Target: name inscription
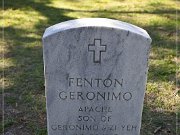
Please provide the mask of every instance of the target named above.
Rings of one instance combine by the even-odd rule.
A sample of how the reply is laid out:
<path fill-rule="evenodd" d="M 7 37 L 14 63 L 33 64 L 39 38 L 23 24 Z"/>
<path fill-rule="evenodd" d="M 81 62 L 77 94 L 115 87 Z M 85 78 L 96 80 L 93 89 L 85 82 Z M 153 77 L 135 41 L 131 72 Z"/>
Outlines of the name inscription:
<path fill-rule="evenodd" d="M 65 130 L 68 131 L 66 130 L 76 131 L 80 130 L 81 131 L 86 131 L 97 130 L 95 131 L 100 130 L 106 131 L 108 130 L 113 131 L 117 131 L 115 130 L 120 129 L 122 131 L 135 131 L 137 130 L 137 126 L 135 125 L 129 125 L 131 124 L 125 125 L 83 125 L 85 124 L 80 125 L 76 124 L 72 125 L 74 124 L 66 125 L 59 125 L 53 124 L 55 125 L 51 125 L 51 129 L 56 131 L 57 130 L 61 130 L 61 131 Z"/>
<path fill-rule="evenodd" d="M 70 87 L 74 86 L 73 87 L 77 86 L 75 87 L 95 87 L 102 88 L 102 87 L 104 88 L 109 87 L 107 88 L 111 87 L 115 87 L 119 86 L 122 87 L 123 83 L 123 79 L 119 80 L 120 79 L 112 79 L 108 78 L 104 79 L 100 78 L 68 78 L 68 86 Z"/>
<path fill-rule="evenodd" d="M 127 102 L 131 100 L 133 98 L 133 94 L 132 92 L 127 90 L 123 90 L 123 77 L 122 79 L 112 78 L 92 78 L 74 77 L 70 77 L 66 79 L 68 86 L 67 90 L 62 90 L 62 89 L 58 91 L 58 97 L 59 101 L 95 101 L 93 100 L 102 101 L 111 101 L 109 100 L 118 101 L 123 101 Z M 69 125 L 59 124 L 53 124 L 51 125 L 51 129 L 56 132 L 72 131 L 74 134 L 72 135 L 85 135 L 84 132 L 87 131 L 91 131 L 93 132 L 88 135 L 106 135 L 107 130 L 108 131 L 114 131 L 115 133 L 119 131 L 119 130 L 133 132 L 137 130 L 137 125 L 133 125 L 129 123 L 127 123 L 123 125 L 111 125 L 111 124 L 115 118 L 113 117 L 112 112 L 113 114 L 113 109 L 107 104 L 108 105 L 100 106 L 93 106 L 86 106 L 82 105 L 77 107 L 78 115 L 73 119 L 78 123 L 73 124 L 74 122 L 67 124 Z M 94 131 L 102 131 L 102 134 L 94 134 Z M 102 124 L 98 125 L 99 122 L 102 122 Z M 81 134 L 76 134 L 80 131 L 83 131 L 79 133 Z M 111 134 L 114 135 L 120 135 L 118 134 Z"/>

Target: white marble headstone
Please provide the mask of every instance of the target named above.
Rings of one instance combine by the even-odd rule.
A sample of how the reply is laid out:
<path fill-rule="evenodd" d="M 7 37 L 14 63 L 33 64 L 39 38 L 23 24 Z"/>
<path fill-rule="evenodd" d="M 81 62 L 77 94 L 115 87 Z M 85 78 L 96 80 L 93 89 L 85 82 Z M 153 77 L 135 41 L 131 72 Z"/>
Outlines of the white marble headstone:
<path fill-rule="evenodd" d="M 147 75 L 149 50 L 150 50 L 151 39 L 146 31 L 136 26 L 120 21 L 102 18 L 87 18 L 85 19 L 80 19 L 63 22 L 47 28 L 43 36 L 43 47 L 45 70 L 46 96 L 47 110 L 48 135 L 140 135 L 141 120 Z"/>

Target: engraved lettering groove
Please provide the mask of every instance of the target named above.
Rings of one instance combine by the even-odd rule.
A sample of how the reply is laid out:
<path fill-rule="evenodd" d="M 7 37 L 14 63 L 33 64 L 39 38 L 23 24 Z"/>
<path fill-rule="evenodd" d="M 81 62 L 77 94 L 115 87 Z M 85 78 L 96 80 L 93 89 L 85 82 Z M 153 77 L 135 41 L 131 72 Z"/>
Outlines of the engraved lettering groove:
<path fill-rule="evenodd" d="M 93 59 L 94 63 L 101 63 L 101 54 L 102 52 L 106 52 L 107 46 L 105 45 L 101 45 L 101 39 L 94 39 L 94 44 L 89 44 L 88 47 L 88 52 L 93 52 Z"/>

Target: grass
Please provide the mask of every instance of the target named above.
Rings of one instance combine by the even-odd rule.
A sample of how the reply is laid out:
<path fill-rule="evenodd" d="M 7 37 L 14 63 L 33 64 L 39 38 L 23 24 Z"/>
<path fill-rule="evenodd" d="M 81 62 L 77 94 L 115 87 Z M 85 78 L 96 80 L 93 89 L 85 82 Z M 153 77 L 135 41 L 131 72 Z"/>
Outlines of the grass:
<path fill-rule="evenodd" d="M 16 135 L 43 135 L 47 134 L 46 127 L 46 113 L 45 106 L 44 83 L 43 69 L 42 46 L 41 38 L 45 29 L 47 27 L 60 22 L 72 19 L 88 17 L 102 17 L 115 19 L 131 23 L 141 27 L 147 30 L 153 40 L 149 63 L 149 70 L 147 88 L 145 99 L 142 124 L 141 135 L 176 135 L 176 112 L 180 117 L 180 92 L 177 90 L 180 89 L 180 58 L 176 54 L 180 54 L 179 45 L 176 49 L 176 29 L 177 27 L 179 32 L 180 18 L 176 18 L 176 11 L 180 13 L 180 1 L 170 0 L 87 0 L 43 0 L 43 2 L 39 0 L 16 0 L 16 3 L 12 0 L 6 0 L 4 11 L 1 7 L 0 14 L 0 25 L 1 29 L 4 28 L 4 40 L 0 39 L 1 51 L 4 55 L 4 59 L 0 59 L 0 69 L 2 74 L 4 70 L 4 78 L 1 77 L 0 81 L 4 88 L 5 102 L 4 106 L 5 110 L 5 120 L 4 125 L 5 129 L 5 133 L 12 133 Z M 2 125 L 0 131 L 2 134 Z M 2 38 L 2 30 L 0 33 Z M 4 14 L 4 19 L 2 19 Z"/>

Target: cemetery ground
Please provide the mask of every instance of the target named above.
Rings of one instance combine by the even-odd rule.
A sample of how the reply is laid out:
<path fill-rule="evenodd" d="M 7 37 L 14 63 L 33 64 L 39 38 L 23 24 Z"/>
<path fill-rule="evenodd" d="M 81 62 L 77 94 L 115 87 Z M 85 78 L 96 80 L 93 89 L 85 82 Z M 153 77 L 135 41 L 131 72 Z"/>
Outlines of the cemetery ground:
<path fill-rule="evenodd" d="M 0 69 L 3 76 L 5 77 L 1 77 L 1 93 L 4 91 L 4 123 L 1 122 L 0 133 L 3 133 L 3 125 L 5 135 L 47 135 L 46 124 L 46 117 L 43 64 L 42 47 L 42 38 L 45 28 L 57 23 L 68 20 L 87 17 L 98 17 L 115 19 L 134 24 L 147 30 L 153 41 L 150 56 L 147 88 L 144 102 L 141 135 L 173 135 L 180 134 L 180 129 L 177 128 L 176 124 L 180 122 L 177 118 L 178 114 L 180 117 L 180 92 L 177 91 L 180 87 L 180 83 L 178 80 L 180 77 L 180 66 L 179 68 L 180 59 L 175 55 L 179 53 L 179 49 L 176 45 L 176 32 L 179 32 L 180 18 L 175 14 L 180 12 L 180 0 L 170 0 L 88 0 L 43 0 L 43 2 L 39 0 L 15 0 L 6 0 L 4 4 L 4 13 L 2 7 L 0 13 L 0 27 L 5 31 L 0 30 L 1 37 L 0 41 L 1 47 L 1 56 L 5 58 L 1 60 Z M 1 110 L 3 109 L 1 102 L 0 104 Z M 2 120 L 2 110 L 0 117 Z M 2 93 L 0 99 L 2 101 Z"/>

